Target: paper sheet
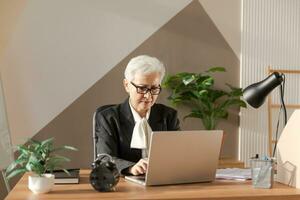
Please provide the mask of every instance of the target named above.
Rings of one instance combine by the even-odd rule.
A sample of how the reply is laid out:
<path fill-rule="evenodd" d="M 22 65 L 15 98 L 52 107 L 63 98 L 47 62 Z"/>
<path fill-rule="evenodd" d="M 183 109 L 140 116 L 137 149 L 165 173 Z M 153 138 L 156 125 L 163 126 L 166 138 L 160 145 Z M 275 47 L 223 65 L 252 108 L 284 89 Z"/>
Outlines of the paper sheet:
<path fill-rule="evenodd" d="M 217 169 L 216 174 L 216 178 L 218 179 L 222 179 L 239 180 L 246 180 L 251 179 L 251 169 L 245 168 L 227 168 L 225 169 Z"/>

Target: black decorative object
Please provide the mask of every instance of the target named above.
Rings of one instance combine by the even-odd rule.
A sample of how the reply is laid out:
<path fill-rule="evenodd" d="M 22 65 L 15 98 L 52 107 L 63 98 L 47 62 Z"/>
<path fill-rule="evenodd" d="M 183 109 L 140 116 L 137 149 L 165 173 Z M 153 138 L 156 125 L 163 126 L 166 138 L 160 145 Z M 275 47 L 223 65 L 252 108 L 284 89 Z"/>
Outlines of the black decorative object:
<path fill-rule="evenodd" d="M 243 90 L 243 96 L 247 103 L 251 105 L 251 106 L 255 108 L 259 108 L 264 102 L 266 98 L 273 89 L 280 85 L 280 95 L 281 105 L 279 113 L 280 116 L 281 110 L 282 109 L 283 109 L 284 115 L 284 123 L 286 126 L 287 122 L 287 114 L 286 107 L 284 101 L 284 94 L 285 80 L 285 76 L 283 73 L 279 74 L 278 72 L 274 72 L 265 79 L 259 82 L 250 85 Z M 276 133 L 276 138 L 272 156 L 274 157 L 275 155 L 277 144 L 278 137 L 279 117 L 278 119 Z"/>
<path fill-rule="evenodd" d="M 275 88 L 282 83 L 284 77 L 277 72 L 274 72 L 265 79 L 261 81 L 248 86 L 243 91 L 243 96 L 244 98 L 247 102 L 249 104 L 253 107 L 256 108 L 260 107 L 264 102 L 269 93 Z"/>
<path fill-rule="evenodd" d="M 92 164 L 92 168 L 93 168 L 90 174 L 90 182 L 94 189 L 101 192 L 110 192 L 115 191 L 115 187 L 119 181 L 119 179 L 120 175 L 114 162 L 111 156 L 107 154 L 99 154 L 96 159 Z"/>

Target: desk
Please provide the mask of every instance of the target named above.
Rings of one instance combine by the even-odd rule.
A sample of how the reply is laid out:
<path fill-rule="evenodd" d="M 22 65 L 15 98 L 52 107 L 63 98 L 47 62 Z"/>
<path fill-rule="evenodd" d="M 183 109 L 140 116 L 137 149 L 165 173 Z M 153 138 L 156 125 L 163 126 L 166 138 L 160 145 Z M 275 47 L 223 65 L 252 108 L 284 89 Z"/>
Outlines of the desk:
<path fill-rule="evenodd" d="M 146 187 L 126 181 L 122 178 L 116 188 L 116 192 L 102 193 L 93 190 L 89 183 L 88 176 L 89 178 L 89 170 L 81 170 L 80 174 L 81 174 L 80 184 L 66 185 L 55 185 L 54 189 L 50 193 L 38 195 L 33 194 L 27 187 L 28 175 L 24 175 L 15 187 L 9 194 L 5 200 L 22 200 L 49 199 L 53 200 L 74 199 L 87 200 L 100 199 L 115 199 L 119 200 L 128 199 L 211 199 L 225 200 L 232 199 L 244 199 L 248 200 L 253 199 L 258 200 L 262 199 L 273 200 L 282 199 L 286 200 L 295 199 L 300 199 L 300 189 L 291 188 L 281 184 L 276 183 L 273 189 L 253 189 L 250 181 L 241 182 L 237 181 L 222 181 L 218 180 L 211 183 L 203 183 L 187 184 L 164 186 L 158 186 Z"/>

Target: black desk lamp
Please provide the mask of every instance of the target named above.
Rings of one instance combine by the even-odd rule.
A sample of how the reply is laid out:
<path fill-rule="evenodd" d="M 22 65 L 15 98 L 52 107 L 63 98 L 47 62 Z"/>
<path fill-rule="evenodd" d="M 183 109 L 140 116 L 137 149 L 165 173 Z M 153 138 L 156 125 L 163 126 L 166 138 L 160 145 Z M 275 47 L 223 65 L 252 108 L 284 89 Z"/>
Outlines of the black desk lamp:
<path fill-rule="evenodd" d="M 252 107 L 257 108 L 261 106 L 270 92 L 279 85 L 280 85 L 280 89 L 281 105 L 279 115 L 283 107 L 284 115 L 284 121 L 286 126 L 287 120 L 287 114 L 285 105 L 284 100 L 284 93 L 285 79 L 285 75 L 283 74 L 284 73 L 280 74 L 278 72 L 274 72 L 265 79 L 261 81 L 248 86 L 243 91 L 243 96 L 247 103 L 251 105 Z M 276 149 L 277 144 L 277 140 L 279 123 L 279 117 L 278 119 L 276 133 L 276 140 L 273 152 L 273 157 L 274 157 Z"/>

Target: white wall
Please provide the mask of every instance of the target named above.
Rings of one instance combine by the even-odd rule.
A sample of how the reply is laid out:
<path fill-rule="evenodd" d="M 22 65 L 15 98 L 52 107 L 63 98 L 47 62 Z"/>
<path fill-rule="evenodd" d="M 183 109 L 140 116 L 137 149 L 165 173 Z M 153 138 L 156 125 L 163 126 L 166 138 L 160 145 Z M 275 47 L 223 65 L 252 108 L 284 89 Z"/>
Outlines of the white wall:
<path fill-rule="evenodd" d="M 245 87 L 252 83 L 257 82 L 263 79 L 267 76 L 267 67 L 272 66 L 276 69 L 280 68 L 287 69 L 296 69 L 300 70 L 300 12 L 300 0 L 263 0 L 243 0 L 243 6 L 242 47 L 241 51 L 242 55 L 241 60 L 241 86 Z M 266 155 L 268 146 L 267 105 L 265 104 L 257 110 L 251 108 L 243 109 L 241 113 L 240 150 L 240 158 L 248 164 L 249 158 L 257 153 L 262 155 Z M 292 84 L 292 82 L 297 83 L 297 79 L 287 76 L 286 92 L 285 97 L 286 103 L 296 103 L 300 104 L 299 85 L 300 76 L 298 74 L 298 84 Z M 279 103 L 278 95 L 274 100 Z M 275 130 L 275 123 L 272 129 Z M 276 110 L 274 115 L 276 116 Z"/>
<path fill-rule="evenodd" d="M 11 130 L 13 144 L 21 143 L 26 139 L 32 136 L 48 123 L 98 80 L 121 60 L 189 3 L 192 0 L 150 0 L 128 0 L 124 1 L 114 0 L 92 0 L 88 1 L 76 0 L 57 0 L 45 1 L 35 0 L 21 1 L 14 0 L 10 1 L 2 1 L 0 7 L 6 8 L 5 12 L 0 12 L 1 31 L 10 30 L 12 32 L 0 34 L 1 44 L 6 43 L 0 50 L 0 68 L 6 97 L 8 116 Z M 11 5 L 22 4 L 21 9 L 13 10 Z M 10 20 L 9 16 L 14 16 L 15 21 Z"/>

